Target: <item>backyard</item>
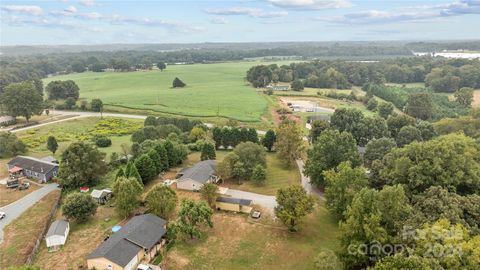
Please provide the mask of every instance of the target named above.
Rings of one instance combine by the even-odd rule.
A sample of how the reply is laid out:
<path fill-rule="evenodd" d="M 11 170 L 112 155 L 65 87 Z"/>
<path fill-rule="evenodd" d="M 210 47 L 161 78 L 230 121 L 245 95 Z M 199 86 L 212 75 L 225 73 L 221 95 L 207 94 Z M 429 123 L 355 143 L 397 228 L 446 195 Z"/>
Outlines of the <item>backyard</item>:
<path fill-rule="evenodd" d="M 314 269 L 314 259 L 321 250 L 327 249 L 336 250 L 338 246 L 337 238 L 338 232 L 336 221 L 331 217 L 326 209 L 321 204 L 316 207 L 315 211 L 304 219 L 299 232 L 295 233 L 288 232 L 282 225 L 257 223 L 249 220 L 245 215 L 219 212 L 213 216 L 214 227 L 208 230 L 203 238 L 196 240 L 188 240 L 179 243 L 168 253 L 164 262 L 168 269 L 278 269 L 279 265 L 283 269 Z"/>

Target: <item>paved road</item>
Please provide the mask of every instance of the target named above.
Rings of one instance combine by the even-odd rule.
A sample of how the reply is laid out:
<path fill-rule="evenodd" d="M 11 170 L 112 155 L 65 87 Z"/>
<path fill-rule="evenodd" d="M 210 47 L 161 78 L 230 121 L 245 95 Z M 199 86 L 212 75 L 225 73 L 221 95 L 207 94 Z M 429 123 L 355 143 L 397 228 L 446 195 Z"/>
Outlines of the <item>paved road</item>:
<path fill-rule="evenodd" d="M 299 158 L 296 162 L 301 175 L 301 180 L 303 188 L 307 191 L 307 193 L 318 197 L 319 198 L 323 200 L 325 200 L 320 190 L 312 185 L 309 177 L 305 176 L 303 172 L 304 170 L 304 161 L 300 159 Z"/>
<path fill-rule="evenodd" d="M 18 132 L 39 127 L 71 120 L 80 118 L 91 117 L 115 117 L 122 118 L 141 119 L 145 119 L 148 115 L 125 114 L 121 113 L 102 113 L 102 114 L 95 112 L 89 112 L 67 111 L 63 111 L 51 110 L 49 115 L 71 116 L 68 118 L 62 119 L 45 123 L 41 123 L 37 125 L 21 128 L 15 130 L 11 130 L 11 132 Z M 207 123 L 203 123 L 209 128 L 213 127 L 213 124 Z"/>
<path fill-rule="evenodd" d="M 0 208 L 0 211 L 6 213 L 6 217 L 0 221 L 0 243 L 3 242 L 3 228 L 10 223 L 28 209 L 41 199 L 52 191 L 58 189 L 57 184 L 53 183 L 54 184 L 48 184 L 41 188 L 8 205 Z"/>
<path fill-rule="evenodd" d="M 275 196 L 271 196 L 248 192 L 232 189 L 228 189 L 226 193 L 225 194 L 236 198 L 247 199 L 252 200 L 254 204 L 257 204 L 271 211 L 272 216 L 274 213 L 274 209 L 277 205 L 276 201 Z"/>

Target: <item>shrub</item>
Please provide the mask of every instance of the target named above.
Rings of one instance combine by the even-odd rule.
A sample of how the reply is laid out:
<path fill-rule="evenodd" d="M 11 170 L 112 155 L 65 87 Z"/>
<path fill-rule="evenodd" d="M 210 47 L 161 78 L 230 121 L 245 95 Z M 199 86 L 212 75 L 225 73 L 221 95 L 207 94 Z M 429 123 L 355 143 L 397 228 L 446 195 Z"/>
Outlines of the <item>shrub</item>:
<path fill-rule="evenodd" d="M 99 136 L 94 139 L 95 140 L 95 144 L 99 147 L 107 147 L 111 146 L 112 142 L 111 139 L 105 136 Z"/>

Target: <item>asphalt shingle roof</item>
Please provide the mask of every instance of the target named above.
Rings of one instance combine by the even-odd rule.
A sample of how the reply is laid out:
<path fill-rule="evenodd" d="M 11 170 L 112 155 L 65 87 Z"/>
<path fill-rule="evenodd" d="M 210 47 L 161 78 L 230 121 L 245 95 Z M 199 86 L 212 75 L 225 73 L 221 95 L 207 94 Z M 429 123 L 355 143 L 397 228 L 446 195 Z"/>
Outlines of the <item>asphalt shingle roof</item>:
<path fill-rule="evenodd" d="M 214 160 L 206 160 L 199 162 L 192 167 L 184 169 L 178 174 L 182 175 L 179 177 L 179 181 L 181 181 L 191 179 L 201 183 L 205 183 L 209 180 L 212 175 L 215 175 L 216 171 L 216 161 Z"/>
<path fill-rule="evenodd" d="M 8 165 L 12 166 L 16 166 L 21 168 L 23 169 L 27 169 L 35 172 L 44 174 L 49 172 L 52 170 L 56 167 L 58 167 L 58 164 L 56 164 L 38 159 L 32 157 L 22 156 L 17 156 L 8 162 Z"/>
<path fill-rule="evenodd" d="M 129 221 L 117 232 L 113 234 L 110 238 L 105 241 L 93 252 L 88 257 L 88 259 L 103 257 L 121 266 L 126 266 L 138 253 L 142 248 L 149 249 L 159 242 L 166 232 L 164 228 L 166 221 L 152 214 L 147 214 L 145 215 L 135 216 Z"/>
<path fill-rule="evenodd" d="M 218 202 L 222 202 L 236 204 L 248 206 L 250 206 L 252 202 L 252 200 L 236 198 L 228 197 L 218 197 L 216 201 Z"/>
<path fill-rule="evenodd" d="M 69 224 L 68 221 L 64 220 L 56 220 L 51 224 L 47 233 L 46 236 L 47 237 L 55 235 L 66 236 L 66 231 Z"/>

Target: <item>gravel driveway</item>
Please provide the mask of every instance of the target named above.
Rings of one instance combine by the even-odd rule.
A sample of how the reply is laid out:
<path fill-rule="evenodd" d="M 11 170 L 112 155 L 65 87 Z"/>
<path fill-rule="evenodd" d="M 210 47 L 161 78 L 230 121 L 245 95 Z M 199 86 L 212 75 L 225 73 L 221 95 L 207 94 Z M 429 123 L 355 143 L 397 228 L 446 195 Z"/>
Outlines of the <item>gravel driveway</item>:
<path fill-rule="evenodd" d="M 12 203 L 0 208 L 0 211 L 6 213 L 6 217 L 0 221 L 0 243 L 3 242 L 3 231 L 4 227 L 10 223 L 28 209 L 41 199 L 52 191 L 58 189 L 57 184 L 53 183 L 54 184 L 48 184 L 41 188 Z"/>

